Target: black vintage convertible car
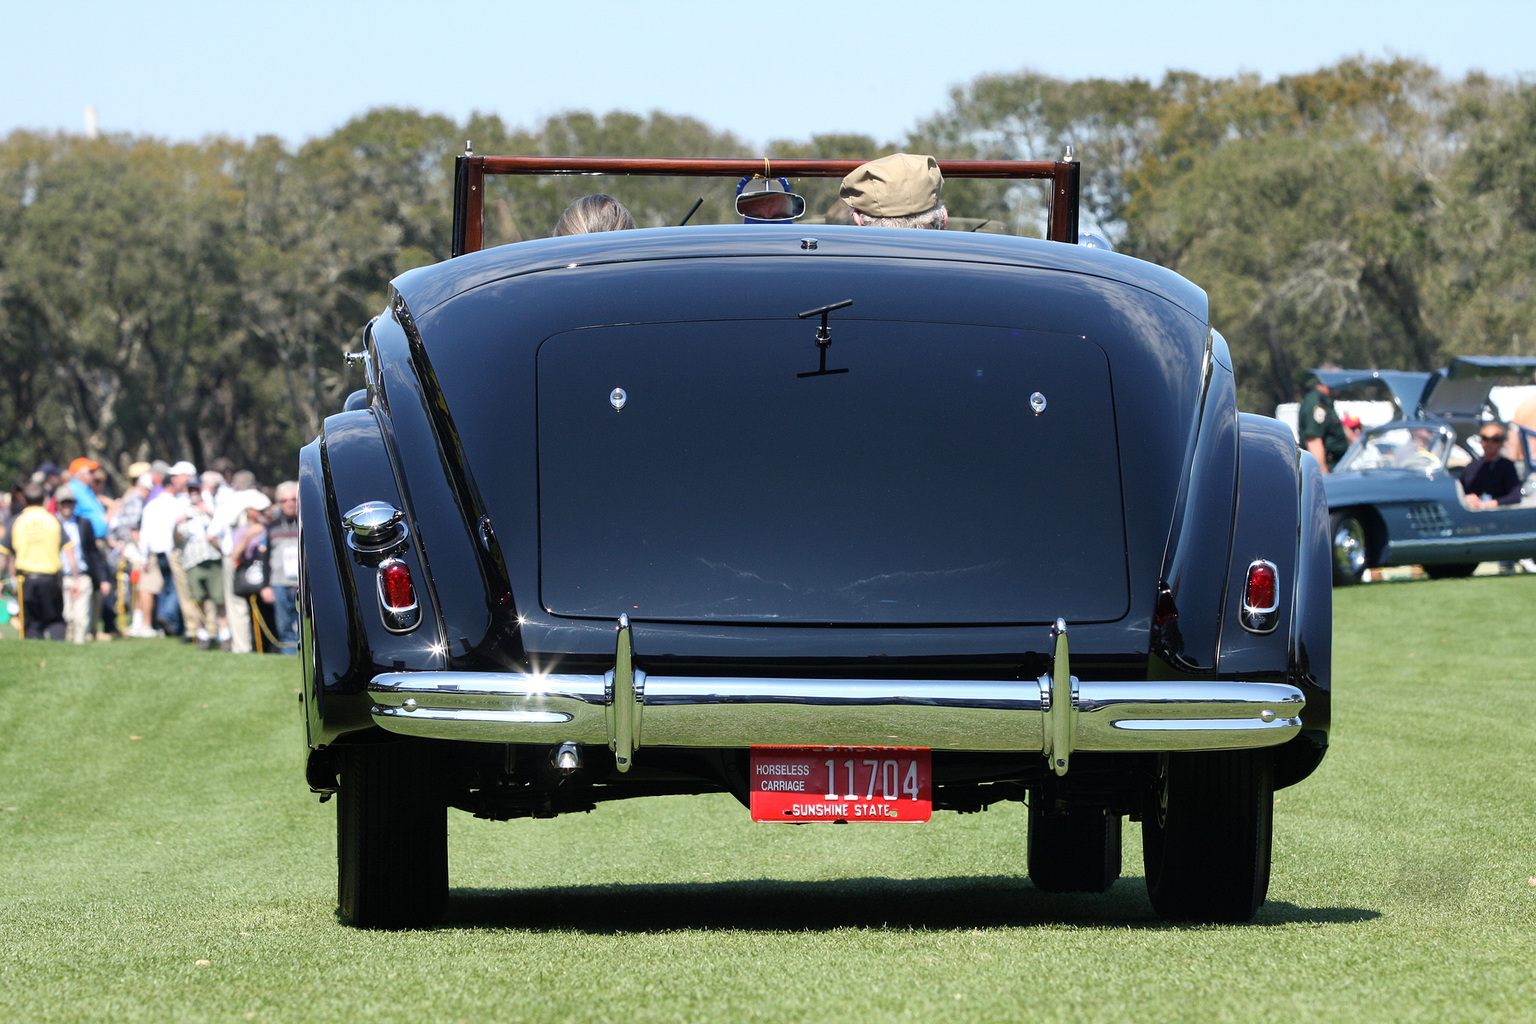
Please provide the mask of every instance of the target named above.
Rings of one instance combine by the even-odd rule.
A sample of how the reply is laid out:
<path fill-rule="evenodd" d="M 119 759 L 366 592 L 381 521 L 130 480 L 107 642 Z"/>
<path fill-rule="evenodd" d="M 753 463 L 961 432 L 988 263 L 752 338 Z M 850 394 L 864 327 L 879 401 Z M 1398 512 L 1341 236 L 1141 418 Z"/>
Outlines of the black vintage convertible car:
<path fill-rule="evenodd" d="M 1228 347 L 1208 323 L 1205 293 L 1171 272 L 1076 241 L 1076 163 L 941 163 L 944 174 L 1047 179 L 1054 197 L 1046 241 L 965 232 L 771 224 L 625 230 L 478 249 L 484 175 L 591 171 L 746 176 L 765 161 L 574 161 L 460 157 L 455 259 L 404 274 L 364 336 L 365 385 L 301 453 L 303 701 L 311 788 L 338 797 L 339 912 L 358 927 L 426 926 L 448 907 L 447 807 L 498 820 L 586 811 L 605 801 L 658 794 L 733 793 L 759 822 L 905 822 L 1022 799 L 1030 809 L 1020 857 L 1040 889 L 1103 892 L 1121 873 L 1121 820 L 1141 821 L 1147 887 L 1164 919 L 1247 921 L 1266 898 L 1274 789 L 1306 779 L 1326 753 L 1330 708 L 1331 582 L 1325 497 L 1318 469 L 1278 421 L 1238 413 Z M 774 162 L 786 178 L 843 176 L 853 161 Z"/>

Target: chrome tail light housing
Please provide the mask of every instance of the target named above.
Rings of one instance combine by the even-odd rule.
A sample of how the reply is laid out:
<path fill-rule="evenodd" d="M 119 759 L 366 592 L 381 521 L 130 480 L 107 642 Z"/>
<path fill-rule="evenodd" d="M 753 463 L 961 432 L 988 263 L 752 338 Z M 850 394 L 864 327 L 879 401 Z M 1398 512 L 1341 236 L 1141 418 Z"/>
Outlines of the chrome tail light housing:
<path fill-rule="evenodd" d="M 1241 621 L 1244 628 L 1255 634 L 1268 634 L 1276 628 L 1279 618 L 1280 589 L 1277 565 L 1267 560 L 1257 558 L 1250 565 L 1245 576 Z"/>

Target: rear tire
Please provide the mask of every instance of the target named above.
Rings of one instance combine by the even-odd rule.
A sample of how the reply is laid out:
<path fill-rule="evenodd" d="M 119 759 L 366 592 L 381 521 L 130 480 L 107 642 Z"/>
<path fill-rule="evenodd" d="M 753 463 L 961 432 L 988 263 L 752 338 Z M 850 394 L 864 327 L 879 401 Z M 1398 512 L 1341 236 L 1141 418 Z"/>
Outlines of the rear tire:
<path fill-rule="evenodd" d="M 1273 779 L 1271 752 L 1264 750 L 1169 754 L 1166 775 L 1154 789 L 1143 823 L 1143 852 L 1148 890 L 1155 912 L 1164 920 L 1231 924 L 1250 920 L 1265 900 L 1269 881 L 1272 846 Z"/>
<path fill-rule="evenodd" d="M 1346 586 L 1359 584 L 1367 568 L 1366 549 L 1366 535 L 1362 524 L 1358 518 L 1347 513 L 1339 513 L 1332 517 L 1330 534 L 1333 563 L 1333 578 L 1335 586 Z"/>
<path fill-rule="evenodd" d="M 1480 563 L 1460 563 L 1429 565 L 1422 566 L 1425 573 L 1430 579 L 1456 579 L 1468 577 L 1473 574 Z"/>
<path fill-rule="evenodd" d="M 430 748 L 412 742 L 392 742 L 338 748 L 339 785 L 337 806 L 338 912 L 346 922 L 357 928 L 396 929 L 428 927 L 440 920 L 446 908 L 448 888 L 446 808 Z"/>
<path fill-rule="evenodd" d="M 1122 818 L 1101 808 L 1078 808 L 1060 813 L 1047 813 L 1043 806 L 1046 801 L 1037 793 L 1030 798 L 1027 847 L 1028 874 L 1035 887 L 1047 892 L 1103 893 L 1120 877 L 1122 863 L 1121 850 Z"/>

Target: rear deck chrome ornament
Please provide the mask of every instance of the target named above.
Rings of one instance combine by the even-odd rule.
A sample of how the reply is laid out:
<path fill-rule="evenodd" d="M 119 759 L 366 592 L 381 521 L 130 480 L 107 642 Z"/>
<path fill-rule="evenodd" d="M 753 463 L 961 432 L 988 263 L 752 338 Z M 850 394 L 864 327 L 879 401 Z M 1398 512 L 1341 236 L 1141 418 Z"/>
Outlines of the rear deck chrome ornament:
<path fill-rule="evenodd" d="M 854 300 L 850 298 L 799 313 L 796 317 L 804 319 L 820 315 L 821 322 L 815 333 L 814 339 L 819 351 L 820 362 L 817 370 L 799 373 L 796 377 L 803 378 L 847 373 L 849 368 L 828 369 L 826 365 L 828 350 L 832 340 L 829 322 L 829 316 L 831 312 L 851 306 Z"/>
<path fill-rule="evenodd" d="M 1033 392 L 1029 399 L 1030 406 L 1037 416 L 1043 413 L 1047 406 L 1047 401 L 1044 395 L 1040 391 Z"/>
<path fill-rule="evenodd" d="M 622 410 L 627 402 L 627 392 L 622 388 L 614 388 L 610 394 L 609 399 L 610 403 L 615 410 Z"/>

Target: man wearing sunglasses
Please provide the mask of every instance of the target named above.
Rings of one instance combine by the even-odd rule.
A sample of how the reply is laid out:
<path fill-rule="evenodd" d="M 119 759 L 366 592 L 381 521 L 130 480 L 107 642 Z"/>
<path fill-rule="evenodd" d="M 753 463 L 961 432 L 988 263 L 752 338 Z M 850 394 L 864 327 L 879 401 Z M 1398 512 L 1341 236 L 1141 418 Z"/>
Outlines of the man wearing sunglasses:
<path fill-rule="evenodd" d="M 1514 464 L 1500 452 L 1507 436 L 1503 424 L 1497 421 L 1483 423 L 1479 432 L 1479 441 L 1483 454 L 1464 468 L 1460 478 L 1468 507 L 1475 509 L 1486 509 L 1517 504 L 1521 501 L 1520 481 Z"/>

